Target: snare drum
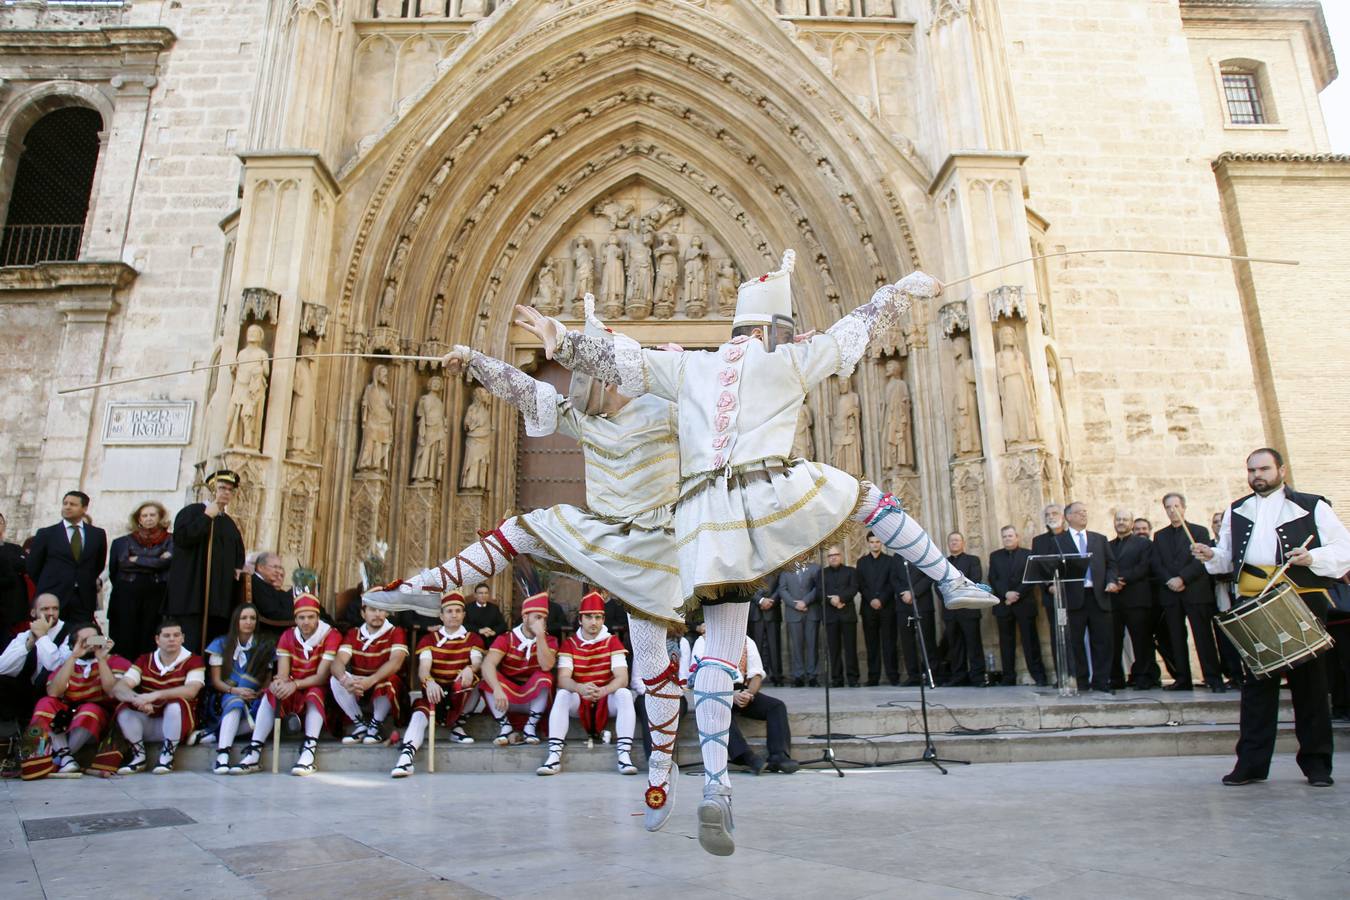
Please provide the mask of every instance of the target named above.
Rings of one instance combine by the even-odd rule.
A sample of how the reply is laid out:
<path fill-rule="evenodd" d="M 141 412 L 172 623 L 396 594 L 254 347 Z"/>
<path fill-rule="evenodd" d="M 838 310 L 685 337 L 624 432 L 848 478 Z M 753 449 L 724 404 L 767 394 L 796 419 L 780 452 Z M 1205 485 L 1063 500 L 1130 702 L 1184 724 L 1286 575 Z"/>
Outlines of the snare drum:
<path fill-rule="evenodd" d="M 1283 583 L 1241 603 L 1228 612 L 1219 614 L 1215 621 L 1238 650 L 1245 664 L 1256 677 L 1265 677 L 1292 667 L 1323 652 L 1333 643 L 1322 623 L 1309 609 L 1292 585 Z"/>

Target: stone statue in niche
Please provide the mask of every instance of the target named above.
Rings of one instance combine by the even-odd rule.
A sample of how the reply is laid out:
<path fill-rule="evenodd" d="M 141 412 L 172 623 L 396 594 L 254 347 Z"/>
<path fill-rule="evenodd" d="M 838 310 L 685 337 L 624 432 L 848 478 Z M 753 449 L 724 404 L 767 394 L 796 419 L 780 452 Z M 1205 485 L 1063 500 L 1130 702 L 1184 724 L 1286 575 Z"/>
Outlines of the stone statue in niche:
<path fill-rule="evenodd" d="M 656 260 L 656 271 L 652 310 L 653 316 L 662 319 L 671 318 L 674 314 L 679 288 L 679 248 L 674 235 L 668 232 L 660 234 L 655 252 Z"/>
<path fill-rule="evenodd" d="M 246 346 L 239 351 L 231 368 L 233 383 L 230 395 L 226 442 L 228 447 L 258 451 L 260 447 L 264 412 L 270 375 L 270 355 L 262 346 L 264 332 L 261 326 L 252 323 L 246 330 Z"/>
<path fill-rule="evenodd" d="M 970 355 L 969 337 L 958 333 L 952 340 L 954 354 L 955 398 L 954 423 L 956 456 L 975 456 L 981 453 L 981 443 L 978 416 L 978 392 L 975 367 Z"/>
<path fill-rule="evenodd" d="M 422 0 L 418 9 L 418 16 L 422 18 L 440 18 L 446 15 L 447 0 Z"/>
<path fill-rule="evenodd" d="M 376 0 L 376 17 L 381 19 L 392 18 L 400 18 L 402 15 L 402 0 Z"/>
<path fill-rule="evenodd" d="M 623 316 L 626 288 L 624 262 L 624 251 L 616 234 L 611 234 L 607 240 L 603 249 L 604 256 L 602 276 L 600 305 L 604 316 L 608 319 L 615 319 Z"/>
<path fill-rule="evenodd" d="M 813 431 L 814 417 L 809 403 L 804 403 L 801 408 L 796 425 L 791 452 L 794 458 L 802 458 L 810 460 L 816 459 L 816 449 Z"/>
<path fill-rule="evenodd" d="M 738 273 L 730 260 L 725 260 L 717 272 L 716 283 L 718 313 L 723 316 L 730 317 L 734 315 L 736 306 L 738 282 Z"/>
<path fill-rule="evenodd" d="M 484 490 L 487 485 L 490 458 L 492 453 L 491 394 L 482 386 L 473 389 L 472 399 L 464 415 L 464 437 L 460 483 L 461 490 Z"/>
<path fill-rule="evenodd" d="M 444 337 L 445 329 L 445 300 L 444 295 L 437 294 L 435 298 L 428 328 L 427 337 L 433 340 L 439 340 Z"/>
<path fill-rule="evenodd" d="M 486 14 L 486 0 L 461 0 L 459 16 L 462 18 L 480 18 Z"/>
<path fill-rule="evenodd" d="M 290 420 L 290 450 L 298 454 L 308 454 L 312 449 L 312 429 L 316 399 L 315 361 L 311 359 L 296 359 L 292 384 L 292 402 Z M 312 337 L 304 336 L 299 340 L 298 353 L 301 357 L 312 355 L 316 349 L 316 342 Z"/>
<path fill-rule="evenodd" d="M 834 16 L 846 17 L 851 15 L 851 4 L 850 0 L 832 0 L 831 11 Z"/>
<path fill-rule="evenodd" d="M 1066 422 L 1066 417 L 1059 368 L 1052 359 L 1047 358 L 1047 370 L 1054 410 L 1056 431 L 1059 442 L 1059 450 L 1061 457 L 1067 459 L 1070 453 L 1069 437 Z"/>
<path fill-rule="evenodd" d="M 913 469 L 914 457 L 912 438 L 912 403 L 909 388 L 903 376 L 901 362 L 894 358 L 886 361 L 884 368 L 885 383 L 884 394 L 884 434 L 885 438 L 883 468 L 889 474 L 904 469 Z"/>
<path fill-rule="evenodd" d="M 582 314 L 582 300 L 587 293 L 595 294 L 595 278 L 594 255 L 591 241 L 583 236 L 575 238 L 572 244 L 572 258 L 574 273 L 573 306 L 572 315 L 579 318 Z"/>
<path fill-rule="evenodd" d="M 851 378 L 838 378 L 839 394 L 833 432 L 834 466 L 852 475 L 861 476 L 862 471 L 861 418 L 861 405 L 859 396 L 853 391 Z"/>
<path fill-rule="evenodd" d="M 562 292 L 558 283 L 553 262 L 546 259 L 540 267 L 537 277 L 537 290 L 534 306 L 543 314 L 547 316 L 556 316 L 562 309 Z"/>
<path fill-rule="evenodd" d="M 413 482 L 438 482 L 440 478 L 441 461 L 444 455 L 447 431 L 445 406 L 442 397 L 444 382 L 438 374 L 428 379 L 427 390 L 416 403 L 417 430 L 411 478 Z"/>
<path fill-rule="evenodd" d="M 809 5 L 808 0 L 781 0 L 779 5 L 781 14 L 791 16 L 806 16 L 810 14 L 808 9 Z"/>
<path fill-rule="evenodd" d="M 424 194 L 419 197 L 417 202 L 409 217 L 409 225 L 414 226 L 418 225 L 424 217 L 429 207 L 430 199 L 428 195 Z"/>
<path fill-rule="evenodd" d="M 1038 436 L 1035 420 L 1030 371 L 1026 358 L 1017 344 L 1015 329 L 1009 326 L 1002 326 L 998 331 L 1000 347 L 996 355 L 996 365 L 999 381 L 1005 439 L 1008 445 L 1035 440 Z"/>
<path fill-rule="evenodd" d="M 383 290 L 377 309 L 376 324 L 380 326 L 390 326 L 394 312 L 397 289 L 397 283 L 391 280 L 387 282 Z"/>
<path fill-rule="evenodd" d="M 895 14 L 894 7 L 894 0 L 865 0 L 866 6 L 866 15 L 869 17 L 884 17 L 893 18 Z"/>
<path fill-rule="evenodd" d="M 652 234 L 635 226 L 629 230 L 627 237 L 627 289 L 625 310 L 629 318 L 639 320 L 647 318 L 652 313 L 653 284 Z"/>
<path fill-rule="evenodd" d="M 410 239 L 406 236 L 402 236 L 399 240 L 396 246 L 391 268 L 395 274 L 399 273 L 405 265 L 410 248 Z"/>
<path fill-rule="evenodd" d="M 371 379 L 363 392 L 360 410 L 361 438 L 356 467 L 357 471 L 383 472 L 388 470 L 390 453 L 393 437 L 393 406 L 388 384 L 388 368 L 384 365 L 376 365 L 372 371 Z"/>
<path fill-rule="evenodd" d="M 702 237 L 695 236 L 690 239 L 690 245 L 684 255 L 685 267 L 684 284 L 685 314 L 690 318 L 701 318 L 706 315 L 708 302 L 706 267 L 707 252 L 704 248 Z"/>

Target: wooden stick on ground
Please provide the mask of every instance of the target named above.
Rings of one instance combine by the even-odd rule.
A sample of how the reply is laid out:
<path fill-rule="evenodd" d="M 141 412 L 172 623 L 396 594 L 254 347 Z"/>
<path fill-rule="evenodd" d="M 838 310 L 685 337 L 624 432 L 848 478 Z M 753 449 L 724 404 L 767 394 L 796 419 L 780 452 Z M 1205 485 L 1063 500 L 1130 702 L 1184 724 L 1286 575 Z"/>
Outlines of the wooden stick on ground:
<path fill-rule="evenodd" d="M 272 751 L 271 770 L 273 774 L 278 774 L 279 770 L 279 762 L 281 731 L 281 720 L 279 716 L 274 721 L 272 735 Z"/>
<path fill-rule="evenodd" d="M 436 732 L 436 717 L 434 708 L 433 713 L 429 718 L 428 743 L 428 766 L 427 770 L 430 774 L 435 772 Z"/>

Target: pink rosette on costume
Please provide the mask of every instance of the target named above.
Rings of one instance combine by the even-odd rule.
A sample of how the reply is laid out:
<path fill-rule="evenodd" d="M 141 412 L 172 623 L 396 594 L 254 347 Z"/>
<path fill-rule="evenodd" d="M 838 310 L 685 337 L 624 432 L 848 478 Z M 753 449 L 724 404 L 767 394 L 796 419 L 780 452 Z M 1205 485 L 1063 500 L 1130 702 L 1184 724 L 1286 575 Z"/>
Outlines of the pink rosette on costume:
<path fill-rule="evenodd" d="M 715 417 L 715 427 L 718 432 L 725 432 L 729 427 L 731 423 L 731 416 L 725 413 L 721 413 Z"/>
<path fill-rule="evenodd" d="M 719 382 L 724 388 L 735 383 L 738 379 L 738 372 L 734 369 L 728 368 L 720 371 L 718 376 Z"/>
<path fill-rule="evenodd" d="M 737 404 L 735 395 L 729 391 L 723 390 L 719 396 L 717 402 L 717 409 L 722 412 L 729 412 L 735 409 Z"/>

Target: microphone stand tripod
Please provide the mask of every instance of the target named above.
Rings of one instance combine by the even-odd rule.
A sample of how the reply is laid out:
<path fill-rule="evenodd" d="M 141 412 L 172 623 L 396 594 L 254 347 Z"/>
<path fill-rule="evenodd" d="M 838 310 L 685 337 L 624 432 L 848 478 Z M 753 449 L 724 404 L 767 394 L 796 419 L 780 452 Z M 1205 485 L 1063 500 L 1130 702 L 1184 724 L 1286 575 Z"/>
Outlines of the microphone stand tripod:
<path fill-rule="evenodd" d="M 862 767 L 868 767 L 868 763 L 837 758 L 834 751 L 831 712 L 831 686 L 833 675 L 830 641 L 826 630 L 825 649 L 825 677 L 823 681 L 825 692 L 825 746 L 821 756 L 812 760 L 799 761 L 802 767 L 825 764 L 833 768 L 840 778 L 845 776 L 840 764 Z M 819 550 L 818 577 L 818 589 L 822 612 L 827 601 L 824 582 L 824 547 Z M 846 626 L 854 623 L 837 623 L 841 628 Z M 851 597 L 844 602 L 853 603 Z"/>
<path fill-rule="evenodd" d="M 910 613 L 910 622 L 916 633 L 917 646 L 928 678 L 920 678 L 920 701 L 924 740 L 924 749 L 919 757 L 876 763 L 875 767 L 885 767 L 927 763 L 933 765 L 943 775 L 949 774 L 944 765 L 970 765 L 971 761 L 939 757 L 933 741 L 929 725 L 928 710 L 926 695 L 927 685 L 933 681 L 924 631 L 920 624 L 920 618 L 913 586 L 909 563 L 905 560 L 904 565 L 908 591 L 915 604 Z M 937 588 L 935 584 L 932 591 L 937 594 Z M 938 602 L 936 595 L 932 602 Z"/>

